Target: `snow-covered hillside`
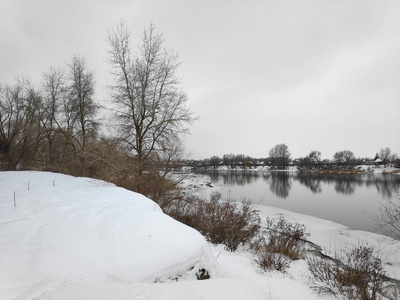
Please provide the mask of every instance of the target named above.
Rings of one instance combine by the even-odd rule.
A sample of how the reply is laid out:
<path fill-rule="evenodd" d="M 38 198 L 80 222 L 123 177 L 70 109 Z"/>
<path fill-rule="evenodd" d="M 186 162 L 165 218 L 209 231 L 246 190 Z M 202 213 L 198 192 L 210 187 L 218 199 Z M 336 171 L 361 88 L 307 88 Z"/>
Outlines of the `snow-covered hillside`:
<path fill-rule="evenodd" d="M 152 201 L 140 195 L 101 181 L 84 178 L 76 178 L 59 174 L 32 172 L 0 172 L 0 299 L 30 299 L 38 297 L 62 286 L 87 281 L 114 282 L 152 282 L 166 278 L 186 274 L 190 268 L 208 267 L 201 265 L 202 257 L 206 254 L 208 246 L 203 237 L 196 231 L 179 223 L 162 213 L 161 209 Z M 16 206 L 14 208 L 14 192 Z"/>
<path fill-rule="evenodd" d="M 163 213 L 156 203 L 145 197 L 105 182 L 86 178 L 77 178 L 60 174 L 41 172 L 0 172 L 0 299 L 74 300 L 81 299 L 192 299 L 272 299 L 276 300 L 291 299 L 333 299 L 332 295 L 320 297 L 310 289 L 305 261 L 294 261 L 286 274 L 273 272 L 260 274 L 250 253 L 245 251 L 226 252 L 223 247 L 210 245 L 197 231 L 172 219 Z M 331 222 L 266 207 L 260 211 L 262 217 L 284 214 L 289 219 L 305 223 L 311 231 L 311 239 L 328 250 L 339 243 L 339 237 L 355 243 L 359 237 L 386 249 L 384 260 L 390 264 L 390 275 L 398 275 L 399 263 L 396 254 L 390 251 L 385 237 L 367 233 L 363 235 Z M 211 280 L 197 281 L 195 272 L 204 267 L 211 275 Z"/>

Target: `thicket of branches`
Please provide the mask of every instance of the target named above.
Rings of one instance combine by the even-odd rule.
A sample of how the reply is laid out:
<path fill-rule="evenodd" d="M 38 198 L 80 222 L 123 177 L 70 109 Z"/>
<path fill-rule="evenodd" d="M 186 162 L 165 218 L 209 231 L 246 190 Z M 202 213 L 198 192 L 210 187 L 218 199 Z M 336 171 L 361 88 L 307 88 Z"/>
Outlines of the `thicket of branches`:
<path fill-rule="evenodd" d="M 0 170 L 35 169 L 58 171 L 69 171 L 66 173 L 86 173 L 78 168 L 84 166 L 86 155 L 86 148 L 96 141 L 98 134 L 98 123 L 96 119 L 98 108 L 93 98 L 94 92 L 94 74 L 87 69 L 85 58 L 74 55 L 65 70 L 52 67 L 47 71 L 43 73 L 42 81 L 37 88 L 28 78 L 18 79 L 14 85 L 0 85 Z"/>
<path fill-rule="evenodd" d="M 381 205 L 379 213 L 375 215 L 375 219 L 376 225 L 378 230 L 388 236 L 396 240 L 400 241 L 400 188 L 397 192 L 397 196 L 390 200 L 385 202 Z"/>
<path fill-rule="evenodd" d="M 102 108 L 95 96 L 95 75 L 88 68 L 84 57 L 74 55 L 64 68 L 51 67 L 42 74 L 41 82 L 35 85 L 27 78 L 17 79 L 15 84 L 0 84 L 0 170 L 43 170 L 103 179 L 142 193 L 156 200 L 174 186 L 164 178 L 177 157 L 182 154 L 180 135 L 194 119 L 192 112 L 186 107 L 187 99 L 186 94 L 182 91 L 176 72 L 179 65 L 178 57 L 175 52 L 164 48 L 162 35 L 157 33 L 152 25 L 144 33 L 142 41 L 136 47 L 132 42 L 128 29 L 122 23 L 108 35 L 109 50 L 107 51 L 114 81 L 110 83 L 108 113 L 111 117 L 109 123 L 100 124 L 99 113 Z M 101 126 L 115 129 L 112 136 L 101 135 Z"/>
<path fill-rule="evenodd" d="M 145 32 L 142 40 L 136 49 L 132 45 L 131 36 L 124 23 L 120 23 L 115 30 L 108 34 L 108 55 L 114 81 L 110 89 L 111 101 L 115 104 L 114 117 L 120 131 L 120 138 L 123 144 L 135 153 L 136 163 L 136 190 L 140 192 L 145 190 L 147 171 L 152 168 L 149 163 L 156 159 L 170 160 L 171 155 L 175 155 L 181 150 L 177 138 L 182 133 L 186 131 L 186 125 L 194 121 L 193 114 L 186 105 L 187 97 L 180 87 L 180 82 L 176 74 L 177 69 L 180 63 L 176 53 L 163 47 L 163 38 L 161 34 L 156 33 L 153 24 Z"/>

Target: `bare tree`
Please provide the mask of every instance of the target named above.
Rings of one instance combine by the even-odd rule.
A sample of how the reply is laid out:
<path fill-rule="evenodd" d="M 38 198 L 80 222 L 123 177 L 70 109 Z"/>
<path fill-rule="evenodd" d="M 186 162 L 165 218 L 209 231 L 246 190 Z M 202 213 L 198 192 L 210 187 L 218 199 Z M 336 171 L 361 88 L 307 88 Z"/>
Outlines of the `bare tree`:
<path fill-rule="evenodd" d="M 17 142 L 18 136 L 21 132 L 23 115 L 22 109 L 23 105 L 21 96 L 22 92 L 22 87 L 18 84 L 14 86 L 5 85 L 0 87 L 0 146 L 1 170 L 14 169 L 18 162 L 11 157 L 13 151 L 13 147 Z"/>
<path fill-rule="evenodd" d="M 67 96 L 67 92 L 66 81 L 63 70 L 59 68 L 51 67 L 42 75 L 42 92 L 43 96 L 42 105 L 40 113 L 40 119 L 42 124 L 44 137 L 47 141 L 48 149 L 47 153 L 50 166 L 53 164 L 54 156 L 54 144 L 58 134 L 61 134 L 64 126 L 60 118 L 60 113 L 62 112 L 63 104 L 66 100 Z"/>
<path fill-rule="evenodd" d="M 39 114 L 42 98 L 40 93 L 28 78 L 24 78 L 21 82 L 24 92 L 24 108 L 23 106 L 24 113 L 22 133 L 21 137 L 22 143 L 21 142 L 22 147 L 20 152 L 20 156 L 19 160 L 26 158 L 24 163 L 27 167 L 29 165 L 34 166 L 36 162 L 37 156 L 40 151 L 40 144 L 43 137 L 42 131 L 43 133 L 42 127 L 40 121 Z"/>
<path fill-rule="evenodd" d="M 23 159 L 30 155 L 29 164 L 32 164 L 38 151 L 41 137 L 41 128 L 38 116 L 38 112 L 41 100 L 40 94 L 36 90 L 27 78 L 23 78 L 14 86 L 4 86 L 0 88 L 0 145 L 1 169 L 15 169 L 21 164 Z"/>
<path fill-rule="evenodd" d="M 137 48 L 133 49 L 130 33 L 122 22 L 116 29 L 108 34 L 108 55 L 115 83 L 110 88 L 110 94 L 116 107 L 115 116 L 121 131 L 122 140 L 130 146 L 137 161 L 137 190 L 141 192 L 141 184 L 146 161 L 162 152 L 166 141 L 186 131 L 186 125 L 194 121 L 193 114 L 187 106 L 187 97 L 180 87 L 180 82 L 176 76 L 176 72 L 179 65 L 178 56 L 175 52 L 163 48 L 163 38 L 161 34 L 156 33 L 153 24 L 144 32 L 143 39 Z"/>
<path fill-rule="evenodd" d="M 352 163 L 355 159 L 355 157 L 352 151 L 348 150 L 345 150 L 337 152 L 334 155 L 334 160 L 337 164 L 341 164 L 343 165 Z"/>
<path fill-rule="evenodd" d="M 222 160 L 221 159 L 220 157 L 216 156 L 212 156 L 210 159 L 210 163 L 213 168 L 217 168 Z"/>
<path fill-rule="evenodd" d="M 379 152 L 379 156 L 382 160 L 384 163 L 385 168 L 386 166 L 386 165 L 390 160 L 391 153 L 391 149 L 388 147 L 384 148 L 381 148 Z"/>
<path fill-rule="evenodd" d="M 232 154 L 224 154 L 223 157 L 223 163 L 228 167 L 232 168 L 235 164 L 235 155 L 231 153 Z"/>
<path fill-rule="evenodd" d="M 243 167 L 244 169 L 251 168 L 251 167 L 253 164 L 253 159 L 249 156 L 245 156 L 243 160 Z"/>
<path fill-rule="evenodd" d="M 308 158 L 310 159 L 310 161 L 313 165 L 317 165 L 321 163 L 321 152 L 319 151 L 318 151 L 315 150 L 311 151 L 309 155 L 308 154 Z"/>
<path fill-rule="evenodd" d="M 98 128 L 98 124 L 95 120 L 95 118 L 98 108 L 93 99 L 95 82 L 93 72 L 88 71 L 85 59 L 76 55 L 74 55 L 69 65 L 68 101 L 64 103 L 64 107 L 68 121 L 68 127 L 73 127 L 75 132 L 71 135 L 78 144 L 80 148 L 81 152 L 83 152 L 88 142 L 96 136 Z"/>
<path fill-rule="evenodd" d="M 379 157 L 384 161 L 388 161 L 390 157 L 391 153 L 391 149 L 388 147 L 384 148 L 381 148 L 379 152 Z"/>
<path fill-rule="evenodd" d="M 159 151 L 158 157 L 160 161 L 162 172 L 157 172 L 160 176 L 165 177 L 169 173 L 170 173 L 173 168 L 177 166 L 177 161 L 182 157 L 184 152 L 184 148 L 181 140 L 177 137 L 172 137 L 169 139 L 164 140 L 161 146 L 162 151 Z"/>
<path fill-rule="evenodd" d="M 312 150 L 307 156 L 297 159 L 299 160 L 297 161 L 299 169 L 303 171 L 306 170 L 314 170 L 322 165 L 321 154 L 321 152 L 316 150 Z"/>
<path fill-rule="evenodd" d="M 269 150 L 269 158 L 272 166 L 283 169 L 287 168 L 288 164 L 289 164 L 291 155 L 289 151 L 288 146 L 285 144 L 278 144 Z"/>
<path fill-rule="evenodd" d="M 245 155 L 241 154 L 236 154 L 234 158 L 235 166 L 239 166 L 240 168 L 243 167 L 245 158 Z"/>

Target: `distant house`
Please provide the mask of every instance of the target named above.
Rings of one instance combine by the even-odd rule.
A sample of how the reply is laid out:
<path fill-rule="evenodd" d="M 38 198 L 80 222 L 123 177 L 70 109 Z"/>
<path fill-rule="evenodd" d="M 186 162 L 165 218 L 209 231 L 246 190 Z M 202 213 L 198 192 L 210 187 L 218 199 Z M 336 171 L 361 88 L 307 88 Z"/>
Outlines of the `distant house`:
<path fill-rule="evenodd" d="M 378 158 L 374 160 L 373 159 L 372 164 L 379 165 L 384 164 L 384 161 L 382 159 Z"/>
<path fill-rule="evenodd" d="M 371 164 L 376 165 L 381 165 L 386 163 L 385 161 L 380 158 L 378 154 L 376 154 L 375 158 L 370 162 Z"/>

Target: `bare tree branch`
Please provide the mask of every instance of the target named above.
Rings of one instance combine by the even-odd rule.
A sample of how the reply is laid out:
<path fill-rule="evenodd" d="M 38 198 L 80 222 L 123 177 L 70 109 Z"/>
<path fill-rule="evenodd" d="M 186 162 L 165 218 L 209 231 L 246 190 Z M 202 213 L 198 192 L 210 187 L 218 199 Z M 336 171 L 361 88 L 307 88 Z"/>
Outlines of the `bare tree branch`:
<path fill-rule="evenodd" d="M 143 39 L 134 52 L 131 43 L 131 36 L 124 23 L 120 23 L 114 31 L 108 33 L 108 54 L 114 80 L 114 84 L 110 88 L 110 94 L 116 107 L 115 116 L 121 130 L 121 137 L 131 148 L 137 159 L 138 165 L 138 179 L 137 188 L 140 192 L 141 177 L 144 171 L 144 163 L 151 158 L 160 157 L 166 149 L 165 145 L 173 138 L 176 138 L 187 130 L 186 125 L 192 123 L 195 119 L 192 112 L 187 107 L 187 95 L 180 89 L 180 82 L 175 73 L 179 65 L 178 56 L 174 51 L 164 49 L 163 45 L 164 41 L 162 34 L 156 33 L 154 26 L 150 25 L 148 29 L 144 31 Z"/>

